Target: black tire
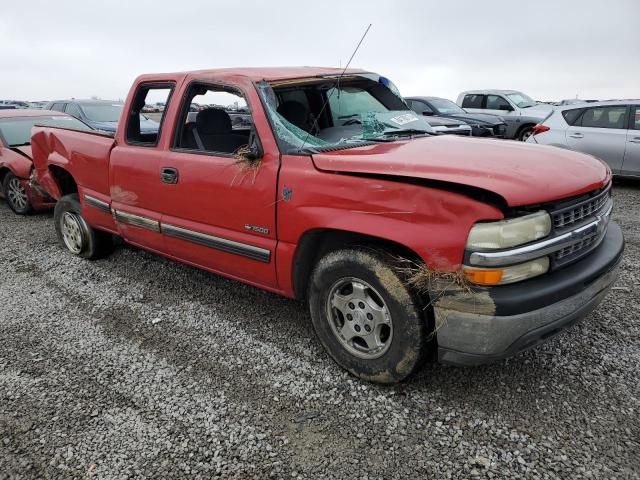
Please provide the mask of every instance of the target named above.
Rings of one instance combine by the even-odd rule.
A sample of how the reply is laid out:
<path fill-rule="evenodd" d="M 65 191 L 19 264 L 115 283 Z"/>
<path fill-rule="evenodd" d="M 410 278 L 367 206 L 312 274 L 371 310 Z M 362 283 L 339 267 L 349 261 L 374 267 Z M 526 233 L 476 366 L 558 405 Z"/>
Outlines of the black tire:
<path fill-rule="evenodd" d="M 533 126 L 524 126 L 520 131 L 518 135 L 518 140 L 524 142 L 526 141 L 531 134 L 533 130 Z"/>
<path fill-rule="evenodd" d="M 113 251 L 114 245 L 113 238 L 111 234 L 94 229 L 86 222 L 82 216 L 82 208 L 79 199 L 78 194 L 71 194 L 63 197 L 56 203 L 54 214 L 54 221 L 57 235 L 60 242 L 65 248 L 73 254 L 91 260 L 105 257 Z M 78 228 L 76 238 L 77 242 L 65 240 L 65 221 L 76 222 L 74 226 Z M 77 248 L 72 248 L 69 243 L 73 243 Z"/>
<path fill-rule="evenodd" d="M 428 330 L 418 298 L 410 290 L 390 261 L 383 255 L 369 249 L 348 249 L 329 253 L 319 261 L 312 274 L 309 286 L 308 298 L 313 326 L 320 341 L 330 356 L 342 367 L 357 377 L 371 382 L 389 384 L 399 382 L 406 378 L 420 366 L 427 348 Z M 377 358 L 361 358 L 348 349 L 357 347 L 355 336 L 350 347 L 335 329 L 340 329 L 339 324 L 348 322 L 330 306 L 330 295 L 333 299 L 336 286 L 354 279 L 372 286 L 372 292 L 379 296 L 390 315 L 392 328 L 387 335 L 389 344 L 384 352 Z M 350 325 L 354 328 L 359 319 L 370 318 L 358 312 L 359 318 L 352 317 Z"/>
<path fill-rule="evenodd" d="M 12 172 L 8 172 L 5 176 L 2 184 L 3 194 L 10 209 L 15 213 L 19 215 L 26 215 L 33 212 L 33 208 L 26 191 L 23 186 L 19 183 L 19 179 Z"/>

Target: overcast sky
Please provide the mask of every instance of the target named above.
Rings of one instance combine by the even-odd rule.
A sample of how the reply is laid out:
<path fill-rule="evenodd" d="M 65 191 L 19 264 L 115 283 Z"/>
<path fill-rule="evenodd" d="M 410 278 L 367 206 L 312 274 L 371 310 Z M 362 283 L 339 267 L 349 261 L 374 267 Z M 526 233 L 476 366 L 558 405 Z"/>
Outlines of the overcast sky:
<path fill-rule="evenodd" d="M 86 0 L 3 0 L 0 12 L 0 99 L 40 100 L 73 97 L 125 98 L 130 84 L 137 74 L 221 67 L 299 65 L 344 66 L 369 22 L 374 24 L 352 64 L 390 77 L 404 95 L 435 95 L 455 99 L 462 90 L 478 88 L 505 88 L 521 90 L 540 100 L 571 98 L 640 98 L 640 0 L 434 1 L 430 0 L 362 1 L 217 1 L 113 0 L 97 2 Z"/>

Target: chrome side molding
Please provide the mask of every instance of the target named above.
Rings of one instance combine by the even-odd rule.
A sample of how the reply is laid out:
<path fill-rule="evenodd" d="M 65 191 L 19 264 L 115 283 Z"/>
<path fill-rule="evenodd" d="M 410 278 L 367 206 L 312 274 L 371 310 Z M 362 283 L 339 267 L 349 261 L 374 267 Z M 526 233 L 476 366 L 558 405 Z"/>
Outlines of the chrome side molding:
<path fill-rule="evenodd" d="M 151 230 L 160 233 L 161 229 L 160 226 L 160 222 L 149 218 L 117 210 L 113 210 L 114 219 L 118 222 L 126 224 Z"/>
<path fill-rule="evenodd" d="M 98 199 L 95 197 L 85 194 L 84 197 L 85 203 L 90 206 L 109 214 L 111 213 L 110 205 L 108 203 Z"/>
<path fill-rule="evenodd" d="M 270 250 L 238 242 L 223 238 L 202 233 L 169 224 L 161 224 L 161 231 L 164 235 L 202 245 L 211 248 L 238 255 L 244 256 L 251 259 L 266 263 L 270 262 L 271 253 Z"/>

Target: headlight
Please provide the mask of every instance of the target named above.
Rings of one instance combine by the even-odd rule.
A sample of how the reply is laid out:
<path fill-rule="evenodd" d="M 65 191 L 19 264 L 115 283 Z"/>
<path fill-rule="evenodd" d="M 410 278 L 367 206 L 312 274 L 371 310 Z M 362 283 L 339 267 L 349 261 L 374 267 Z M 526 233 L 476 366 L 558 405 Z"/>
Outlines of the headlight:
<path fill-rule="evenodd" d="M 551 230 L 551 219 L 548 213 L 544 211 L 540 211 L 535 213 L 521 217 L 495 222 L 483 223 L 479 223 L 473 226 L 469 233 L 466 246 L 467 250 L 488 249 L 502 249 L 524 244 L 548 236 Z"/>
<path fill-rule="evenodd" d="M 535 260 L 511 266 L 492 269 L 463 266 L 463 273 L 470 282 L 480 285 L 501 285 L 508 284 L 532 278 L 543 274 L 547 272 L 549 268 L 549 257 L 543 257 Z"/>

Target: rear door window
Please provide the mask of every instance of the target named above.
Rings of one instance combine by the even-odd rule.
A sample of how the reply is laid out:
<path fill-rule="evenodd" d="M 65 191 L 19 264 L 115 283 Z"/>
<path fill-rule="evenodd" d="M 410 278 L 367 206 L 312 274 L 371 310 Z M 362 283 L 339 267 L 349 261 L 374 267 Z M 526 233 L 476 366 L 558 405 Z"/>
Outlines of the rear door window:
<path fill-rule="evenodd" d="M 582 126 L 585 127 L 599 128 L 618 129 L 626 129 L 627 121 L 627 106 L 623 106 L 596 107 L 587 109 L 582 116 Z"/>
<path fill-rule="evenodd" d="M 574 109 L 568 110 L 563 111 L 562 114 L 567 124 L 571 126 L 575 125 L 579 122 L 581 114 L 585 111 L 582 107 L 578 109 Z"/>
<path fill-rule="evenodd" d="M 173 82 L 151 82 L 139 85 L 132 103 L 130 107 L 126 128 L 126 139 L 127 143 L 147 147 L 153 147 L 157 145 L 160 137 L 163 123 L 167 109 L 164 109 L 158 121 L 152 119 L 142 115 L 142 111 L 145 105 L 161 102 L 167 105 L 169 101 L 175 85 Z"/>
<path fill-rule="evenodd" d="M 631 128 L 632 129 L 636 130 L 640 130 L 640 106 L 632 106 Z"/>
<path fill-rule="evenodd" d="M 465 96 L 462 104 L 462 108 L 482 109 L 484 95 L 476 94 L 469 94 Z"/>

